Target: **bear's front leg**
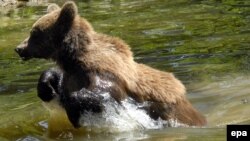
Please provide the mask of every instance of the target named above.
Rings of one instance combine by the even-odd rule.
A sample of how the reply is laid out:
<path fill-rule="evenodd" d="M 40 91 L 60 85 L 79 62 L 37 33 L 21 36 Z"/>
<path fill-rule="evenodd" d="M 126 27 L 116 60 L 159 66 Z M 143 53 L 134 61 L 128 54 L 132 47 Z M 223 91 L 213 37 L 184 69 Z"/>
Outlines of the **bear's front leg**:
<path fill-rule="evenodd" d="M 38 96 L 41 99 L 45 102 L 48 102 L 52 100 L 57 96 L 59 95 L 60 80 L 62 79 L 63 75 L 63 73 L 58 69 L 53 68 L 45 71 L 41 74 L 39 79 L 38 82 L 37 90 Z"/>
<path fill-rule="evenodd" d="M 71 93 L 69 97 L 65 97 L 62 102 L 63 103 L 68 117 L 71 122 L 75 128 L 79 128 L 80 126 L 80 121 L 81 115 L 87 112 L 99 113 L 103 111 L 104 107 L 103 103 L 102 105 L 103 99 L 103 97 L 95 92 L 93 92 L 84 88 L 83 88 L 79 91 Z"/>

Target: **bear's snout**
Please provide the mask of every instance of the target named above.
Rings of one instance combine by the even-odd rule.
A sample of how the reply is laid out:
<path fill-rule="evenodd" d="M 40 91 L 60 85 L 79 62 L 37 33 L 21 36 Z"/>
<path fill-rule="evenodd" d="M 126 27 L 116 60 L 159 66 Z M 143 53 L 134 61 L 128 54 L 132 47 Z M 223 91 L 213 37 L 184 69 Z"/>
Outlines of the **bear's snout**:
<path fill-rule="evenodd" d="M 15 48 L 15 50 L 18 54 L 23 60 L 27 60 L 31 58 L 28 52 L 28 49 L 27 49 L 29 37 L 27 38 Z"/>
<path fill-rule="evenodd" d="M 16 50 L 15 51 L 20 55 L 23 51 L 25 49 L 18 47 L 14 49 Z"/>
<path fill-rule="evenodd" d="M 22 59 L 23 60 L 27 60 L 31 58 L 27 53 L 27 50 L 26 52 L 24 47 L 19 47 L 19 45 L 16 49 L 15 47 L 15 50 Z"/>

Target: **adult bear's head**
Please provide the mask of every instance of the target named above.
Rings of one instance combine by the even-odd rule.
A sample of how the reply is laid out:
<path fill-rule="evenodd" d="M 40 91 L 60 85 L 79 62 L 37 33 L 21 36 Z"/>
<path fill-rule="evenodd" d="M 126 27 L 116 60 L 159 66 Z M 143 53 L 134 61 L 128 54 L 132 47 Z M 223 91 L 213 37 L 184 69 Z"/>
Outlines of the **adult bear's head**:
<path fill-rule="evenodd" d="M 33 58 L 39 58 L 52 59 L 57 60 L 59 52 L 63 48 L 70 52 L 75 51 L 80 45 L 83 51 L 86 44 L 90 44 L 90 38 L 88 34 L 93 31 L 91 25 L 84 19 L 79 19 L 77 7 L 74 2 L 70 1 L 64 4 L 61 8 L 55 4 L 49 5 L 47 10 L 47 14 L 43 16 L 34 23 L 29 37 L 24 40 L 15 50 L 23 60 L 27 60 Z M 80 36 L 81 36 L 81 40 L 78 40 Z"/>

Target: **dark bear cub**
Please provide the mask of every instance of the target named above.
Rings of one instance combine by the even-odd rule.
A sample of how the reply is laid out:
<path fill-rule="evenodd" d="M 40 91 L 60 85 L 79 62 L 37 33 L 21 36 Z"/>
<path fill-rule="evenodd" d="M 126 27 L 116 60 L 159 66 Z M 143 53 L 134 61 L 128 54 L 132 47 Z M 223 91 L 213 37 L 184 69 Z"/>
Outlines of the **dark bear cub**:
<path fill-rule="evenodd" d="M 45 102 L 50 102 L 50 101 L 55 99 L 59 100 L 59 104 L 61 103 L 62 105 L 66 110 L 68 114 L 70 120 L 74 126 L 75 127 L 81 127 L 78 123 L 80 117 L 84 112 L 89 111 L 96 113 L 100 113 L 103 109 L 102 100 L 103 99 L 101 95 L 97 95 L 102 91 L 91 91 L 86 90 L 88 89 L 83 88 L 79 91 L 77 91 L 71 94 L 71 97 L 66 97 L 63 95 L 62 86 L 63 74 L 59 69 L 53 68 L 43 72 L 39 78 L 37 87 L 38 97 Z M 66 105 L 63 104 L 68 104 Z"/>
<path fill-rule="evenodd" d="M 50 69 L 44 72 L 39 79 L 38 88 L 38 95 L 43 101 L 48 102 L 56 99 L 61 107 L 66 111 L 69 121 L 76 127 L 80 127 L 80 116 L 86 112 L 91 112 L 98 113 L 105 110 L 103 105 L 104 99 L 102 93 L 108 93 L 113 101 L 119 104 L 126 99 L 131 98 L 138 103 L 148 103 L 147 107 L 143 107 L 152 119 L 172 120 L 176 120 L 180 123 L 193 126 L 202 126 L 206 124 L 206 120 L 191 104 L 186 97 L 186 91 L 184 85 L 171 73 L 160 71 L 145 65 L 135 62 L 129 46 L 120 39 L 95 32 L 91 25 L 86 19 L 82 18 L 78 15 L 77 6 L 72 2 L 66 2 L 61 9 L 56 5 L 48 7 L 48 13 L 36 21 L 33 26 L 29 37 L 22 42 L 16 49 L 16 51 L 24 61 L 33 58 L 38 58 L 51 59 L 58 64 L 59 69 Z"/>

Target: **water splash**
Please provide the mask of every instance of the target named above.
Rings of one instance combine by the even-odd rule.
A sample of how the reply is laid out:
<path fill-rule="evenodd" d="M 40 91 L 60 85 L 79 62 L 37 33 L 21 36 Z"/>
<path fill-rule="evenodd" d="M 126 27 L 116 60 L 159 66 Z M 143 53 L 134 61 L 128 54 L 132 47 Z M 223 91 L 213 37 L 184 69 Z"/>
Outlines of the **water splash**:
<path fill-rule="evenodd" d="M 182 124 L 178 122 L 174 119 L 168 120 L 168 121 L 160 119 L 160 118 L 156 120 L 152 119 L 142 107 L 146 106 L 148 102 L 140 103 L 137 102 L 131 98 L 127 98 L 119 103 L 112 98 L 109 93 L 102 93 L 103 99 L 104 110 L 102 113 L 84 112 L 80 119 L 80 123 L 82 127 L 83 127 L 85 131 L 99 133 L 99 132 L 116 133 L 129 131 L 133 130 L 156 129 L 160 129 L 166 127 L 183 127 L 183 126 L 187 127 L 187 125 Z M 58 130 L 63 131 L 62 127 L 68 130 L 69 129 L 73 129 L 69 122 L 64 109 L 58 104 L 59 99 L 55 99 L 48 103 L 44 103 L 44 105 L 48 110 L 50 114 L 49 123 L 49 130 L 53 132 Z"/>
<path fill-rule="evenodd" d="M 105 110 L 105 111 L 101 113 L 96 114 L 98 113 L 87 112 L 83 114 L 81 118 L 81 122 L 82 126 L 87 128 L 88 130 L 98 132 L 121 132 L 133 130 L 154 129 L 159 129 L 168 126 L 173 127 L 186 126 L 180 123 L 179 123 L 175 120 L 171 120 L 167 121 L 159 119 L 157 120 L 152 119 L 146 112 L 146 111 L 140 108 L 142 106 L 148 103 L 137 104 L 133 99 L 129 98 L 123 101 L 119 104 L 112 99 L 108 93 L 104 93 L 103 96 L 105 100 L 104 104 Z"/>

